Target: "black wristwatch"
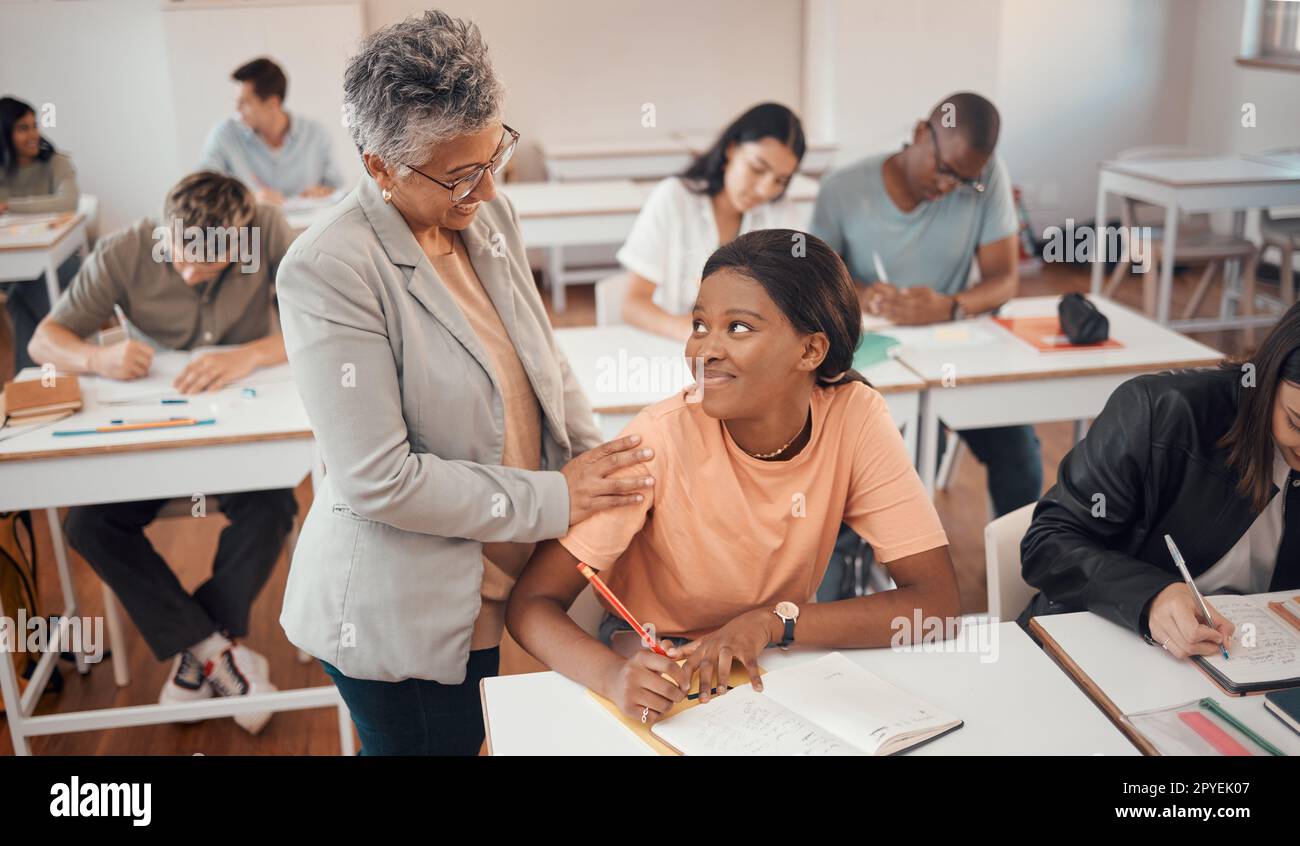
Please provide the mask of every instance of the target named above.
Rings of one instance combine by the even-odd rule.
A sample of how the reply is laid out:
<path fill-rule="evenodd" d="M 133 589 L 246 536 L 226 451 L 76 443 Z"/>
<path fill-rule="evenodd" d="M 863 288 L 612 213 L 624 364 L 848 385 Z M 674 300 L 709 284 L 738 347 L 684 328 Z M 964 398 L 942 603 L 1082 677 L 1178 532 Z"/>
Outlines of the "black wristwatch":
<path fill-rule="evenodd" d="M 799 613 L 799 608 L 794 602 L 782 601 L 775 606 L 774 613 L 783 621 L 784 627 L 782 639 L 777 645 L 784 650 L 788 648 L 794 641 L 795 627 Z"/>
<path fill-rule="evenodd" d="M 960 300 L 957 296 L 953 296 L 953 304 L 950 315 L 950 320 L 957 321 L 967 317 L 967 313 Z"/>

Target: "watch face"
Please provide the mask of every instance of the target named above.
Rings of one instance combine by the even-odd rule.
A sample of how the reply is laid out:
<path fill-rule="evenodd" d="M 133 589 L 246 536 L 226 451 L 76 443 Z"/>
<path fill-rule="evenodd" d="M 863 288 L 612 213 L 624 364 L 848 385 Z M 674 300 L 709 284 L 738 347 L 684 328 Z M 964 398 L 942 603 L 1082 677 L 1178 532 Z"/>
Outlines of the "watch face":
<path fill-rule="evenodd" d="M 799 609 L 797 605 L 792 602 L 786 601 L 782 601 L 776 606 L 775 611 L 778 616 L 783 619 L 796 619 L 799 613 Z"/>

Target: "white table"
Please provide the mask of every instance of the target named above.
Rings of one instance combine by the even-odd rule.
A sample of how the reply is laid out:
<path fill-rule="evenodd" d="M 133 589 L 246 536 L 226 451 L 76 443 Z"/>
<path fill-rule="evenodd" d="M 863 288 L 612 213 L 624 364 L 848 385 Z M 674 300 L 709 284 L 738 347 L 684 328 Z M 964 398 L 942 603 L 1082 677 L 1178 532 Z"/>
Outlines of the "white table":
<path fill-rule="evenodd" d="M 1245 211 L 1254 208 L 1300 205 L 1300 171 L 1282 164 L 1250 158 L 1226 157 L 1159 160 L 1110 161 L 1102 163 L 1099 176 L 1096 218 L 1098 227 L 1106 222 L 1107 196 L 1113 194 L 1165 207 L 1165 218 L 1162 236 L 1166 249 L 1160 269 L 1156 317 L 1160 323 L 1192 331 L 1268 325 L 1276 321 L 1277 315 L 1222 315 L 1218 317 L 1169 322 L 1172 282 L 1179 214 L 1233 210 L 1233 228 L 1235 237 L 1244 237 Z M 1104 263 L 1101 249 L 1093 256 L 1091 288 L 1094 297 L 1101 294 Z"/>
<path fill-rule="evenodd" d="M 798 169 L 799 173 L 818 178 L 831 169 L 835 155 L 838 149 L 838 143 L 807 139 L 805 153 Z M 717 138 L 717 133 L 697 132 L 674 132 L 674 137 L 679 138 L 685 145 L 692 157 L 697 156 L 710 148 Z"/>
<path fill-rule="evenodd" d="M 644 137 L 607 139 L 562 140 L 547 142 L 542 147 L 548 179 L 556 182 L 610 179 L 659 179 L 685 170 L 693 157 L 684 140 L 674 134 L 646 130 Z"/>
<path fill-rule="evenodd" d="M 1264 709 L 1262 695 L 1235 697 L 1225 694 L 1189 661 L 1177 659 L 1164 650 L 1147 644 L 1139 635 L 1088 611 L 1038 617 L 1031 620 L 1031 630 L 1047 651 L 1102 710 L 1144 753 L 1155 754 L 1153 746 L 1120 720 L 1121 716 L 1212 697 L 1236 718 L 1289 755 L 1300 755 L 1300 738 Z"/>
<path fill-rule="evenodd" d="M 940 420 L 954 430 L 1062 421 L 1080 421 L 1097 416 L 1116 387 L 1139 373 L 1214 365 L 1224 357 L 1220 352 L 1190 339 L 1106 298 L 1091 298 L 1110 321 L 1110 336 L 1124 345 L 1122 349 L 1040 352 L 986 316 L 933 327 L 895 327 L 879 330 L 900 339 L 899 360 L 926 381 L 928 387 L 922 397 L 919 471 L 928 491 L 934 492 Z M 1002 307 L 1001 317 L 1056 315 L 1058 296 L 1015 298 Z"/>
<path fill-rule="evenodd" d="M 599 426 L 607 439 L 615 437 L 640 410 L 684 389 L 695 381 L 684 356 L 684 341 L 675 341 L 628 325 L 556 329 L 555 334 L 558 345 L 567 358 L 579 383 L 596 413 Z M 863 374 L 884 397 L 896 424 L 901 428 L 911 457 L 916 455 L 917 423 L 925 382 L 895 359 L 869 367 Z"/>
<path fill-rule="evenodd" d="M 553 181 L 609 179 L 659 179 L 683 172 L 695 157 L 710 147 L 717 138 L 718 132 L 672 132 L 665 134 L 647 130 L 642 137 L 545 142 L 543 152 L 548 178 Z M 831 142 L 808 141 L 800 172 L 819 176 L 829 169 L 839 146 Z"/>
<path fill-rule="evenodd" d="M 509 183 L 501 186 L 514 205 L 519 218 L 522 237 L 526 246 L 548 249 L 546 276 L 552 292 L 552 306 L 557 313 L 565 309 L 565 277 L 563 265 L 563 248 L 573 246 L 596 246 L 622 243 L 630 231 L 642 205 L 645 192 L 629 180 L 604 180 L 606 181 Z"/>
<path fill-rule="evenodd" d="M 43 275 L 52 308 L 61 293 L 57 268 L 75 252 L 84 256 L 87 248 L 87 216 L 79 212 L 69 214 L 53 225 L 41 226 L 37 232 L 29 231 L 36 228 L 26 222 L 30 219 L 42 219 L 50 216 L 9 214 L 4 216 L 4 223 L 0 225 L 0 282 L 17 281 L 35 281 Z"/>
<path fill-rule="evenodd" d="M 894 685 L 964 720 L 964 727 L 905 753 L 919 755 L 1134 755 L 1134 748 L 1013 622 L 997 625 L 996 660 L 984 661 L 994 653 L 894 651 L 889 648 L 841 651 L 859 664 Z M 489 752 L 498 755 L 650 755 L 655 754 L 590 697 L 581 686 L 553 672 L 488 678 L 480 685 Z M 828 651 L 795 648 L 788 653 L 768 649 L 761 660 L 764 670 L 773 671 L 822 656 Z"/>
<path fill-rule="evenodd" d="M 256 398 L 244 397 L 238 387 L 206 395 L 191 396 L 189 405 L 100 405 L 98 379 L 82 378 L 84 409 L 62 421 L 0 441 L 0 511 L 46 508 L 64 601 L 63 617 L 80 617 L 57 510 L 61 506 L 207 495 L 236 491 L 293 488 L 316 469 L 314 439 L 287 364 L 256 373 Z M 325 707 L 338 707 L 343 754 L 351 754 L 353 743 L 349 715 L 333 685 L 260 695 L 163 706 L 153 705 L 31 716 L 60 651 L 56 648 L 42 655 L 35 676 L 20 701 L 12 660 L 0 655 L 0 685 L 17 754 L 29 754 L 26 738 L 40 735 L 162 723 L 256 711 L 278 711 Z M 53 431 L 94 427 L 120 417 L 166 417 L 185 414 L 217 419 L 214 425 L 56 438 Z M 129 682 L 123 635 L 115 615 L 108 613 L 109 637 L 115 652 L 113 671 L 120 687 Z M 90 671 L 82 655 L 76 655 L 79 672 Z"/>

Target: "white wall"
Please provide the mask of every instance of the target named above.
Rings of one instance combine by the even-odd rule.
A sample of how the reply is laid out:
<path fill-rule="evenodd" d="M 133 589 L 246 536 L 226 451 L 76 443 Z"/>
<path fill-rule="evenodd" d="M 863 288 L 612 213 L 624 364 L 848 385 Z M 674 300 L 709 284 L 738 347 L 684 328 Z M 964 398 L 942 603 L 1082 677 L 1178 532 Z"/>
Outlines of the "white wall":
<path fill-rule="evenodd" d="M 1065 217 L 1091 218 L 1094 214 L 1097 163 L 1128 146 L 1181 142 L 1185 131 L 1194 21 L 1182 0 L 1090 0 L 1086 7 L 1060 0 L 919 0 L 903 4 L 855 0 L 808 0 L 809 76 L 832 76 L 836 88 L 831 96 L 809 101 L 810 120 L 832 123 L 842 164 L 872 152 L 899 148 L 913 127 L 946 94 L 967 89 L 988 97 L 998 106 L 1003 122 L 999 147 L 1038 230 Z"/>
<path fill-rule="evenodd" d="M 1300 72 L 1237 66 L 1234 61 L 1240 47 L 1244 1 L 1240 0 L 1202 0 L 1197 7 L 1194 47 L 1196 60 L 1191 73 L 1191 108 L 1187 115 L 1186 134 L 1188 144 L 1213 151 L 1230 152 L 1256 152 L 1281 146 L 1300 146 Z M 1256 127 L 1242 126 L 1242 106 L 1247 103 L 1255 104 Z"/>
<path fill-rule="evenodd" d="M 559 141 L 638 137 L 639 133 L 662 135 L 677 130 L 715 132 L 750 105 L 771 99 L 798 108 L 800 93 L 801 2 L 793 0 L 489 0 L 369 0 L 366 22 L 370 31 L 433 7 L 475 21 L 487 40 L 495 69 L 507 87 L 507 120 L 529 138 Z M 654 103 L 658 125 L 651 130 L 641 127 L 642 104 Z"/>
<path fill-rule="evenodd" d="M 342 64 L 361 32 L 360 4 L 164 12 L 158 0 L 80 0 L 76 2 L 37 2 L 0 5 L 0 91 L 39 106 L 48 102 L 55 106 L 56 126 L 43 130 L 57 147 L 71 154 L 82 191 L 100 197 L 100 233 L 112 231 L 142 216 L 159 214 L 167 190 L 197 163 L 203 138 L 216 120 L 234 112 L 234 92 L 228 75 L 241 63 L 264 52 L 283 61 L 290 82 L 287 106 L 323 123 L 336 135 L 335 152 L 345 173 L 360 173 L 340 118 Z M 304 15 L 313 24 L 301 25 Z"/>
<path fill-rule="evenodd" d="M 807 116 L 814 125 L 833 127 L 833 136 L 840 146 L 837 163 L 846 163 L 870 153 L 899 148 L 909 137 L 915 121 L 924 117 L 943 96 L 959 90 L 972 90 L 996 101 L 999 0 L 915 0 L 905 3 L 853 0 L 810 0 L 806 75 L 809 79 L 831 77 L 835 88 L 829 96 L 808 104 L 815 110 Z"/>
<path fill-rule="evenodd" d="M 120 0 L 116 2 L 38 3 L 0 6 L 0 91 L 36 105 L 51 103 L 55 106 L 56 125 L 41 131 L 60 149 L 71 155 L 82 191 L 101 197 L 99 231 L 108 232 L 137 217 L 160 213 L 165 193 L 181 173 L 181 158 L 175 145 L 175 120 L 162 17 L 157 0 Z"/>
<path fill-rule="evenodd" d="M 799 109 L 814 136 L 833 131 L 842 162 L 902 144 L 912 123 L 944 95 L 963 88 L 983 93 L 997 103 L 1005 119 L 1001 152 L 1026 194 L 1037 229 L 1065 217 L 1091 218 L 1098 162 L 1131 145 L 1182 143 L 1224 151 L 1248 151 L 1300 141 L 1300 74 L 1234 66 L 1241 30 L 1242 0 L 1093 0 L 1085 6 L 1061 0 L 701 0 L 442 0 L 441 7 L 480 24 L 507 89 L 507 116 L 531 140 L 619 138 L 678 130 L 713 131 L 752 102 L 773 98 Z M 228 73 L 242 59 L 264 52 L 283 60 L 290 77 L 289 105 L 336 129 L 341 163 L 357 167 L 337 116 L 342 63 L 352 47 L 340 26 L 299 7 L 163 13 L 157 0 L 40 0 L 0 6 L 0 87 L 31 102 L 56 104 L 58 123 L 47 134 L 73 155 L 85 191 L 100 195 L 105 229 L 157 211 L 167 188 L 192 165 L 209 125 L 232 108 Z M 359 28 L 366 32 L 420 11 L 439 0 L 364 0 Z M 1257 104 L 1258 127 L 1240 127 L 1241 103 Z M 225 36 L 203 46 L 206 21 L 219 19 Z M 641 107 L 655 103 L 658 127 L 641 127 Z M 268 26 L 263 18 L 287 14 L 305 24 Z"/>
<path fill-rule="evenodd" d="M 1098 163 L 1129 147 L 1184 143 L 1189 102 L 1196 6 L 1183 0 L 1088 0 L 1087 4 L 1034 0 L 1003 0 L 1001 11 L 996 97 L 1003 119 L 1001 152 L 1020 188 L 1036 231 L 1068 217 L 1081 220 L 1095 217 Z"/>

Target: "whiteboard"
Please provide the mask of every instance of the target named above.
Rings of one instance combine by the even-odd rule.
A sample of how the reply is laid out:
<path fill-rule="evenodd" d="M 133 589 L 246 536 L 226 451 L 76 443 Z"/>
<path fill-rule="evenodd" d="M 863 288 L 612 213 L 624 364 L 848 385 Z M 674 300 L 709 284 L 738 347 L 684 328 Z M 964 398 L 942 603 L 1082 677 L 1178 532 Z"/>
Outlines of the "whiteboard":
<path fill-rule="evenodd" d="M 269 0 L 259 4 L 186 6 L 176 3 L 163 15 L 179 164 L 186 173 L 196 168 L 204 142 L 215 123 L 235 113 L 236 88 L 229 75 L 243 63 L 260 56 L 269 57 L 283 68 L 288 80 L 285 110 L 321 122 L 331 137 L 333 157 L 349 187 L 362 174 L 358 154 L 342 121 L 342 76 L 347 59 L 355 53 L 364 30 L 361 0 L 285 4 Z"/>

